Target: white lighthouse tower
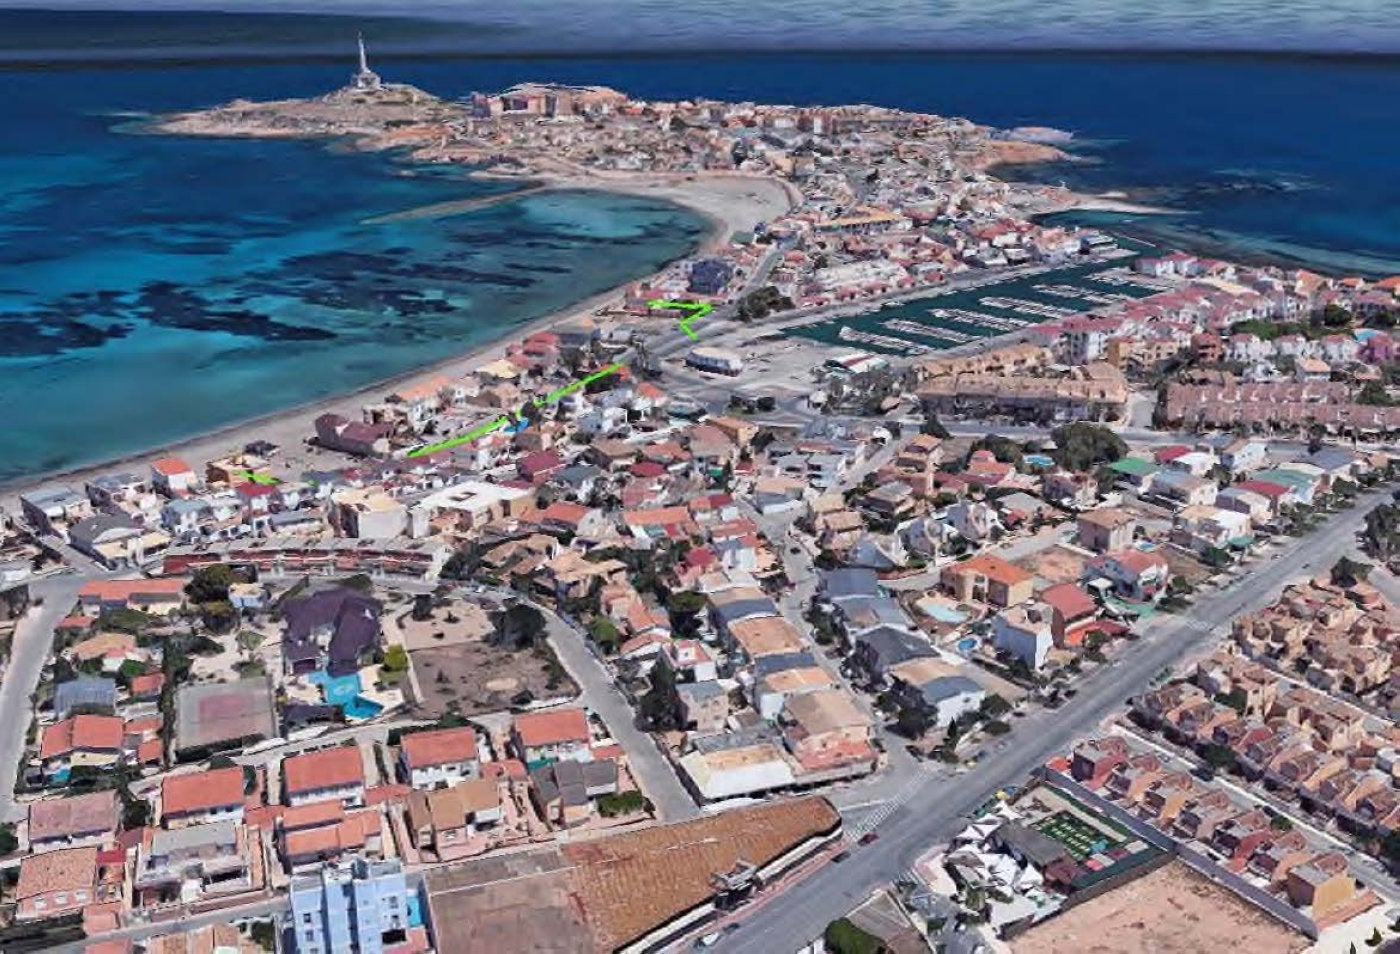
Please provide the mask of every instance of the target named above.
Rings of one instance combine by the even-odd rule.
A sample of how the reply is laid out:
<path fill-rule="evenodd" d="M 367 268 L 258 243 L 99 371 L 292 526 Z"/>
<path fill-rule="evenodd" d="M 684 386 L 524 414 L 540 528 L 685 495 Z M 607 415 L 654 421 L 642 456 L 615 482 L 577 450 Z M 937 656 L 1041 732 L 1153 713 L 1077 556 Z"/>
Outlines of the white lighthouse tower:
<path fill-rule="evenodd" d="M 380 77 L 368 67 L 366 50 L 362 34 L 357 35 L 359 61 L 358 62 L 358 69 L 352 78 L 352 85 L 354 89 L 364 91 L 376 91 L 382 88 L 382 83 Z"/>

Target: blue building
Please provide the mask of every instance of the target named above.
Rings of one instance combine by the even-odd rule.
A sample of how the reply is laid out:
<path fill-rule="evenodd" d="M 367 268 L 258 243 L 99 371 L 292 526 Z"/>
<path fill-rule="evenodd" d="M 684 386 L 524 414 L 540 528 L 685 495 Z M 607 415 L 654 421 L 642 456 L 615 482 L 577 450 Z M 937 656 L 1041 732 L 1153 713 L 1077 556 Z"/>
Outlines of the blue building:
<path fill-rule="evenodd" d="M 291 950 L 299 954 L 339 954 L 350 950 L 364 954 L 381 954 L 388 947 L 405 942 L 409 929 L 421 925 L 421 908 L 416 895 L 408 888 L 401 864 L 397 859 L 374 862 L 355 858 L 338 864 L 329 864 L 318 874 L 295 878 L 291 885 Z"/>
<path fill-rule="evenodd" d="M 688 290 L 694 293 L 709 295 L 719 294 L 726 287 L 733 275 L 733 268 L 726 260 L 715 258 L 697 260 L 690 268 Z"/>

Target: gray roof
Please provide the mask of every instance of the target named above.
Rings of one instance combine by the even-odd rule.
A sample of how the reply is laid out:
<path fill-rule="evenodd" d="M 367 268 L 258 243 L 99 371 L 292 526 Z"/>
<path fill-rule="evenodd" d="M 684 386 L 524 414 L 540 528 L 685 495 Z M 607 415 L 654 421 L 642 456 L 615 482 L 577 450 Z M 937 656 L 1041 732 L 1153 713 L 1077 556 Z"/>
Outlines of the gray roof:
<path fill-rule="evenodd" d="M 151 854 L 158 857 L 211 845 L 231 845 L 236 843 L 236 824 L 232 821 L 215 822 L 189 826 L 174 830 L 158 830 L 152 835 Z"/>
<path fill-rule="evenodd" d="M 1331 447 L 1324 447 L 1306 458 L 1306 462 L 1325 470 L 1330 470 L 1353 465 L 1357 459 L 1355 454 L 1343 448 Z"/>
<path fill-rule="evenodd" d="M 820 581 L 821 589 L 828 599 L 836 600 L 853 597 L 875 597 L 881 595 L 878 578 L 874 571 L 866 569 L 842 568 L 822 572 Z"/>
<path fill-rule="evenodd" d="M 918 687 L 921 695 L 925 702 L 931 705 L 966 694 L 981 693 L 985 691 L 980 685 L 968 677 L 960 676 L 939 676 Z"/>
<path fill-rule="evenodd" d="M 794 669 L 811 667 L 818 664 L 814 654 L 806 651 L 773 654 L 760 657 L 754 661 L 753 668 L 755 676 L 760 678 L 773 673 Z"/>
<path fill-rule="evenodd" d="M 676 686 L 677 693 L 684 699 L 698 701 L 714 698 L 725 695 L 725 691 L 716 680 L 709 680 L 695 683 L 683 683 Z"/>
<path fill-rule="evenodd" d="M 865 652 L 870 655 L 874 670 L 881 674 L 892 666 L 911 659 L 929 657 L 935 655 L 933 648 L 924 640 L 903 629 L 891 626 L 880 626 L 873 629 L 857 634 L 854 641 L 858 647 L 863 647 Z"/>
<path fill-rule="evenodd" d="M 907 616 L 897 601 L 889 596 L 855 596 L 840 601 L 837 605 L 836 612 L 854 629 L 861 630 L 883 625 L 903 626 L 908 624 Z"/>
<path fill-rule="evenodd" d="M 67 486 L 49 487 L 22 494 L 20 500 L 42 510 L 46 510 L 50 507 L 60 507 L 86 501 L 87 497 Z"/>
<path fill-rule="evenodd" d="M 570 806 L 586 804 L 589 800 L 588 789 L 615 786 L 618 779 L 618 765 L 611 757 L 587 762 L 565 760 L 540 767 L 530 773 L 531 782 L 539 793 L 543 802 L 549 802 L 561 797 L 565 804 Z"/>
<path fill-rule="evenodd" d="M 777 608 L 771 599 L 743 599 L 724 604 L 714 606 L 715 615 L 725 624 L 739 621 L 751 617 L 774 616 L 778 615 Z"/>
<path fill-rule="evenodd" d="M 69 712 L 76 707 L 91 706 L 112 710 L 116 706 L 117 690 L 113 679 L 98 677 L 81 677 L 60 684 L 55 688 L 53 703 L 54 710 L 58 718 L 66 718 Z"/>

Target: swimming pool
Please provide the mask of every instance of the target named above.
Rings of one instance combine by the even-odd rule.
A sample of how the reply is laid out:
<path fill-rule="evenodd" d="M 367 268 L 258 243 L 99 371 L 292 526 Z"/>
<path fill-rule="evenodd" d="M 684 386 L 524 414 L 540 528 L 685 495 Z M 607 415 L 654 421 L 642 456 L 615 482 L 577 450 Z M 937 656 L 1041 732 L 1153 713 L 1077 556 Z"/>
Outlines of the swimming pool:
<path fill-rule="evenodd" d="M 969 637 L 961 640 L 956 644 L 959 652 L 966 654 L 970 653 L 975 650 L 979 643 L 978 638 Z"/>
<path fill-rule="evenodd" d="M 1050 456 L 1042 454 L 1026 454 L 1022 457 L 1026 463 L 1039 467 L 1049 468 L 1055 466 L 1055 461 Z"/>
<path fill-rule="evenodd" d="M 967 615 L 933 602 L 922 609 L 929 616 L 938 621 L 951 624 L 957 624 L 966 620 Z"/>
<path fill-rule="evenodd" d="M 343 713 L 347 719 L 364 720 L 374 718 L 383 711 L 383 706 L 362 696 L 358 695 L 343 705 Z"/>
<path fill-rule="evenodd" d="M 332 705 L 346 706 L 359 695 L 362 688 L 358 673 L 352 673 L 342 676 L 332 676 L 324 671 L 315 671 L 306 677 L 308 681 L 321 687 L 325 702 Z"/>

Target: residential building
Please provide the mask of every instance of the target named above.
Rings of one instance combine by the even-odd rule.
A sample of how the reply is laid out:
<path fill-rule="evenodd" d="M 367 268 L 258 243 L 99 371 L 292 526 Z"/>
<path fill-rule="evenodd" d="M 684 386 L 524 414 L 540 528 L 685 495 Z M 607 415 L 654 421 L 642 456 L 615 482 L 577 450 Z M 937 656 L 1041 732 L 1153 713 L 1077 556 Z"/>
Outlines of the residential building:
<path fill-rule="evenodd" d="M 596 798 L 618 792 L 618 763 L 611 757 L 585 762 L 567 760 L 548 763 L 530 771 L 530 796 L 540 816 L 556 827 L 569 828 L 587 821 L 593 814 L 593 802 Z"/>
<path fill-rule="evenodd" d="M 992 644 L 999 650 L 1007 652 L 1033 670 L 1041 670 L 1054 643 L 1052 624 L 1053 611 L 1043 602 L 1033 601 L 1006 608 L 994 617 L 992 629 Z"/>
<path fill-rule="evenodd" d="M 922 710 L 928 714 L 932 726 L 937 728 L 945 727 L 956 719 L 979 708 L 986 694 L 981 686 L 962 673 L 962 668 L 932 658 L 906 661 L 891 668 L 889 675 L 893 695 L 899 706 Z"/>
<path fill-rule="evenodd" d="M 1107 580 L 1115 594 L 1133 602 L 1154 602 L 1164 596 L 1169 578 L 1169 566 L 1166 560 L 1158 554 L 1134 549 L 1108 552 L 1092 560 L 1085 569 L 1085 580 L 1091 583 L 1097 579 Z"/>
<path fill-rule="evenodd" d="M 250 829 L 229 820 L 171 830 L 157 830 L 152 836 L 148 846 L 143 844 L 138 851 L 134 867 L 133 893 L 143 906 L 154 906 L 173 902 L 194 903 L 213 897 L 248 892 L 261 886 L 252 857 L 253 844 L 249 840 Z"/>
<path fill-rule="evenodd" d="M 345 745 L 287 757 L 282 764 L 283 786 L 287 805 L 295 807 L 319 801 L 338 801 L 347 808 L 363 805 L 365 790 L 364 765 L 359 747 L 355 745 Z"/>
<path fill-rule="evenodd" d="M 294 954 L 339 954 L 350 950 L 360 954 L 381 954 L 406 942 L 411 931 L 422 927 L 412 923 L 412 894 L 398 860 L 371 861 L 357 858 L 327 867 L 318 874 L 294 879 L 290 888 L 291 910 L 288 926 Z"/>
<path fill-rule="evenodd" d="M 1123 550 L 1132 545 L 1137 524 L 1135 514 L 1122 508 L 1108 507 L 1080 513 L 1077 519 L 1077 536 L 1081 546 L 1099 553 L 1114 550 Z"/>
<path fill-rule="evenodd" d="M 473 778 L 450 786 L 429 791 L 414 791 L 406 801 L 406 819 L 414 844 L 421 850 L 432 850 L 442 857 L 467 846 L 470 839 L 495 827 L 503 819 L 503 805 L 500 784 L 494 779 Z"/>
<path fill-rule="evenodd" d="M 477 777 L 479 769 L 476 731 L 469 726 L 412 733 L 402 736 L 399 755 L 400 773 L 415 790 L 422 790 L 454 786 L 459 782 Z"/>
<path fill-rule="evenodd" d="M 61 798 L 53 798 L 32 802 L 28 805 L 28 838 L 31 853 L 38 853 L 62 848 L 105 843 L 114 837 L 118 828 L 119 818 L 116 793 L 110 789 Z"/>
<path fill-rule="evenodd" d="M 221 821 L 243 822 L 246 782 L 244 768 L 239 765 L 190 774 L 171 775 L 164 778 L 161 785 L 161 820 L 165 827 L 173 829 L 193 824 Z"/>
<path fill-rule="evenodd" d="M 520 760 L 532 767 L 545 763 L 564 760 L 587 761 L 592 758 L 590 745 L 591 735 L 585 710 L 578 708 L 557 708 L 515 715 L 511 731 L 512 746 Z"/>
<path fill-rule="evenodd" d="M 980 554 L 967 560 L 944 567 L 940 575 L 941 584 L 960 602 L 983 602 L 996 607 L 1005 608 L 1028 600 L 1032 597 L 1034 577 L 1031 573 L 999 557 L 989 554 Z"/>
<path fill-rule="evenodd" d="M 93 845 L 54 850 L 28 856 L 19 861 L 19 877 L 12 896 L 15 903 L 14 919 L 21 922 L 55 918 L 75 913 L 98 901 L 98 848 Z"/>

